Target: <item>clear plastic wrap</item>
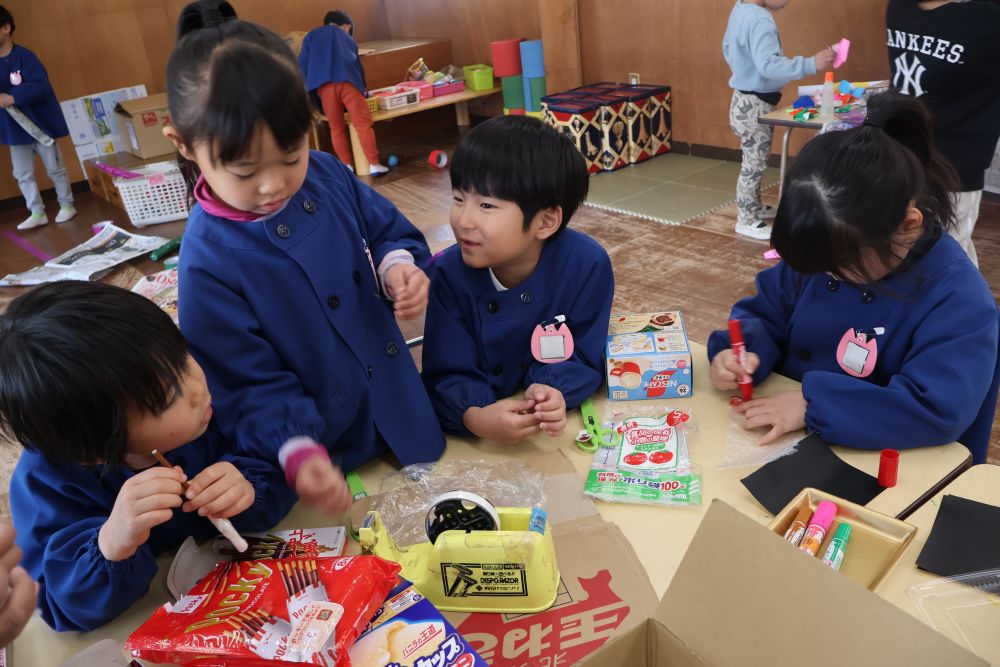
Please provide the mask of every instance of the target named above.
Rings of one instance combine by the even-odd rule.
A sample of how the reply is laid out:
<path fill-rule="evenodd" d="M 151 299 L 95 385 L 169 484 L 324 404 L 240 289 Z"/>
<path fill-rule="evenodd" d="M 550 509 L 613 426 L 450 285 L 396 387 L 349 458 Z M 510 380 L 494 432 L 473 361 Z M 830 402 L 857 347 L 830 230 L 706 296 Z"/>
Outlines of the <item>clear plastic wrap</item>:
<path fill-rule="evenodd" d="M 694 427 L 690 412 L 659 404 L 609 403 L 605 410 L 602 432 L 585 485 L 585 494 L 602 500 L 614 502 L 629 502 L 669 506 L 693 506 L 701 504 L 701 470 L 692 462 L 689 447 Z"/>
<path fill-rule="evenodd" d="M 454 460 L 408 466 L 387 475 L 380 482 L 378 494 L 371 498 L 369 510 L 379 511 L 389 534 L 398 546 L 403 547 L 428 541 L 425 520 L 432 502 L 443 494 L 455 491 L 471 492 L 487 500 L 495 507 L 545 507 L 544 476 L 521 461 Z"/>
<path fill-rule="evenodd" d="M 796 431 L 782 435 L 774 442 L 764 445 L 757 444 L 768 431 L 770 427 L 762 427 L 747 430 L 743 427 L 744 417 L 730 407 L 724 461 L 719 465 L 720 469 L 754 466 L 761 466 L 783 456 L 793 453 L 796 449 L 799 441 L 806 435 L 803 431 Z"/>

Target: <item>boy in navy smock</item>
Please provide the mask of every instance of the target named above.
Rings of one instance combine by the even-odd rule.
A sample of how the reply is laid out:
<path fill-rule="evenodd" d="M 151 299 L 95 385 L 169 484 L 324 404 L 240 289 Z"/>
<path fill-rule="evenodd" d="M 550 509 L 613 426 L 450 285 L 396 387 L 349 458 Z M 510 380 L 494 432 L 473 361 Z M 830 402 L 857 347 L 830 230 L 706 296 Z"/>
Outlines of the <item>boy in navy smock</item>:
<path fill-rule="evenodd" d="M 15 107 L 52 139 L 68 136 L 68 128 L 44 66 L 33 52 L 13 42 L 12 36 L 15 29 L 14 18 L 6 8 L 0 5 L 0 109 Z M 46 146 L 30 134 L 6 111 L 0 114 L 0 142 L 10 146 L 13 172 L 30 213 L 29 217 L 16 227 L 21 231 L 47 224 L 48 220 L 34 173 L 34 158 L 36 154 L 41 158 L 48 174 L 55 186 L 60 207 L 55 221 L 62 224 L 76 216 L 69 178 L 58 145 L 54 142 Z"/>
<path fill-rule="evenodd" d="M 347 12 L 336 10 L 327 13 L 324 18 L 324 25 L 309 32 L 302 42 L 299 63 L 305 79 L 306 87 L 315 105 L 321 108 L 328 121 L 334 151 L 339 159 L 350 168 L 352 164 L 352 150 L 344 114 L 345 110 L 351 114 L 351 121 L 370 166 L 371 175 L 376 176 L 386 173 L 389 169 L 381 164 L 374 131 L 372 115 L 367 103 L 365 74 L 361 63 L 357 44 L 354 39 L 354 24 Z"/>
<path fill-rule="evenodd" d="M 157 571 L 156 557 L 191 536 L 203 539 L 216 533 L 208 518 L 229 518 L 240 532 L 269 531 L 291 508 L 295 500 L 275 466 L 236 453 L 234 444 L 220 436 L 212 420 L 212 402 L 201 367 L 188 353 L 184 338 L 166 313 L 140 295 L 102 283 L 63 282 L 46 285 L 16 299 L 0 319 L 0 413 L 4 430 L 25 446 L 10 483 L 11 510 L 25 570 L 40 583 L 38 601 L 44 621 L 57 630 L 92 630 L 115 618 L 144 595 Z M 158 466 L 152 451 L 159 450 L 175 467 Z"/>
<path fill-rule="evenodd" d="M 511 443 L 540 431 L 555 437 L 564 431 L 567 408 L 575 408 L 598 388 L 605 374 L 602 359 L 614 289 L 610 257 L 596 241 L 565 226 L 587 194 L 589 180 L 584 161 L 568 139 L 537 119 L 505 115 L 488 121 L 471 131 L 456 150 L 451 168 L 453 199 L 450 221 L 457 243 L 437 257 L 431 285 L 423 350 L 423 378 L 439 418 L 446 431 Z"/>

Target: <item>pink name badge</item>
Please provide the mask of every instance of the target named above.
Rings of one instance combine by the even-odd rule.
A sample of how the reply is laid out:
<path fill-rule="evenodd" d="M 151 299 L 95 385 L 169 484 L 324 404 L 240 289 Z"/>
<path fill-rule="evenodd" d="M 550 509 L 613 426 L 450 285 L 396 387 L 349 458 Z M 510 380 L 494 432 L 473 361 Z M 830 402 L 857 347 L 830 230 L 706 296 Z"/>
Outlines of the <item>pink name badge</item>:
<path fill-rule="evenodd" d="M 837 351 L 837 359 L 840 366 L 845 372 L 852 376 L 862 378 L 869 376 L 873 372 L 877 358 L 877 342 L 874 336 L 870 337 L 864 333 L 857 333 L 854 328 L 849 328 L 841 338 Z M 882 332 L 876 330 L 877 334 Z"/>
<path fill-rule="evenodd" d="M 565 324 L 565 317 L 561 315 L 555 318 L 556 322 L 543 323 L 535 326 L 531 340 L 531 349 L 533 357 L 538 361 L 544 363 L 558 363 L 569 359 L 574 351 L 574 340 L 571 332 Z"/>

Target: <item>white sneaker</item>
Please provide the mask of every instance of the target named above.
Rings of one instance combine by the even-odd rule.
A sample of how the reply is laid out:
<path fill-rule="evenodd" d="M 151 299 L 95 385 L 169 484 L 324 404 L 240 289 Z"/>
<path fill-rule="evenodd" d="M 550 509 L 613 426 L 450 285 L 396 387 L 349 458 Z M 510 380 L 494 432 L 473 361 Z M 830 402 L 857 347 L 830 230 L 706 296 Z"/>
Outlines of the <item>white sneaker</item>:
<path fill-rule="evenodd" d="M 19 230 L 28 230 L 48 224 L 48 219 L 46 213 L 33 213 L 16 227 Z"/>
<path fill-rule="evenodd" d="M 736 233 L 741 235 L 760 240 L 770 240 L 771 228 L 766 222 L 760 221 L 754 221 L 749 223 L 744 223 L 738 222 L 735 228 Z"/>
<path fill-rule="evenodd" d="M 389 168 L 379 163 L 374 164 L 370 165 L 370 176 L 378 176 L 387 173 L 389 170 Z"/>
<path fill-rule="evenodd" d="M 773 220 L 776 216 L 777 208 L 769 205 L 765 205 L 760 211 L 760 215 L 763 220 Z"/>
<path fill-rule="evenodd" d="M 55 223 L 63 223 L 73 219 L 77 215 L 77 211 L 73 205 L 69 205 L 60 207 L 59 212 L 55 218 Z"/>

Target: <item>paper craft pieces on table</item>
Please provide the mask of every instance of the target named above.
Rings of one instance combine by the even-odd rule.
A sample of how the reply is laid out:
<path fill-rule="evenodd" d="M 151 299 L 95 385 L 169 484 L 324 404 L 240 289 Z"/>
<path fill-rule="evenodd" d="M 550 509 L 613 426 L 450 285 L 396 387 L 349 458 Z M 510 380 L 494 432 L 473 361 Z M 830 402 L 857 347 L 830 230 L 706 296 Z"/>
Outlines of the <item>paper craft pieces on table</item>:
<path fill-rule="evenodd" d="M 851 44 L 850 40 L 846 38 L 842 38 L 839 43 L 832 47 L 836 54 L 833 64 L 833 68 L 838 68 L 847 61 Z"/>
<path fill-rule="evenodd" d="M 1000 568 L 1000 507 L 995 506 L 953 495 L 944 495 L 930 534 L 915 563 L 921 569 L 942 576 L 954 576 L 989 569 Z"/>
<path fill-rule="evenodd" d="M 792 108 L 796 109 L 811 108 L 816 106 L 815 102 L 810 96 L 806 95 L 802 95 L 793 102 Z"/>
<path fill-rule="evenodd" d="M 765 465 L 741 481 L 759 503 L 772 514 L 776 514 L 790 502 L 803 488 L 812 487 L 860 505 L 866 505 L 883 490 L 876 478 L 848 464 L 831 451 L 829 445 L 815 434 L 811 434 L 799 442 L 796 452 L 777 459 Z"/>

